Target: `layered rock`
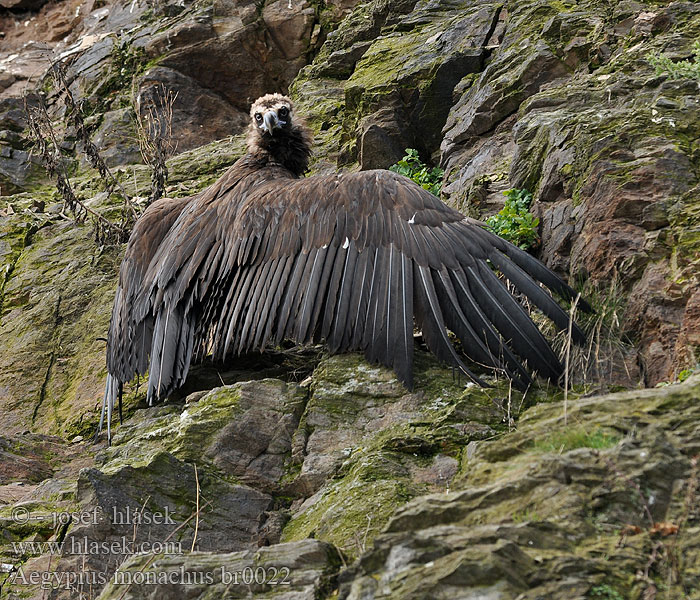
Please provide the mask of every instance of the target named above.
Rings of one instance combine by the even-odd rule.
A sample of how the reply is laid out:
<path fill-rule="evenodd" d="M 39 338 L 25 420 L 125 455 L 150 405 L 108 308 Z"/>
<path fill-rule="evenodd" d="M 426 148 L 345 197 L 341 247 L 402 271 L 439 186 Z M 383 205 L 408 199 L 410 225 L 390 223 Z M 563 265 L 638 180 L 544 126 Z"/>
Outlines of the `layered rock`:
<path fill-rule="evenodd" d="M 487 67 L 453 106 L 446 124 L 441 149 L 449 183 L 444 190 L 455 204 L 476 213 L 493 210 L 506 179 L 511 187 L 524 188 L 534 192 L 542 225 L 542 258 L 547 265 L 562 273 L 569 272 L 575 281 L 588 281 L 587 290 L 622 286 L 630 300 L 622 312 L 623 330 L 632 335 L 640 351 L 638 362 L 649 385 L 674 376 L 684 364 L 695 365 L 680 328 L 694 328 L 685 308 L 697 284 L 698 243 L 679 243 L 679 219 L 676 215 L 684 215 L 683 229 L 692 222 L 697 188 L 697 155 L 690 140 L 698 138 L 697 82 L 659 76 L 649 62 L 648 52 L 687 52 L 700 24 L 697 8 L 680 2 L 661 8 L 624 4 L 611 11 L 606 3 L 590 2 L 565 10 L 546 3 L 532 2 L 510 7 L 502 38 Z"/>
<path fill-rule="evenodd" d="M 340 575 L 340 598 L 493 598 L 654 597 L 662 577 L 672 595 L 696 589 L 698 574 L 684 566 L 678 571 L 673 561 L 682 556 L 694 562 L 698 549 L 695 519 L 698 440 L 692 425 L 698 382 L 693 385 L 577 400 L 568 410 L 560 404 L 541 405 L 524 413 L 517 432 L 498 441 L 475 443 L 463 459 L 452 493 L 419 497 L 397 511 L 373 547 L 355 566 Z"/>
<path fill-rule="evenodd" d="M 187 403 L 140 410 L 119 430 L 113 447 L 100 449 L 95 457 L 82 442 L 68 447 L 56 440 L 29 438 L 23 447 L 32 452 L 51 446 L 55 476 L 39 485 L 27 484 L 21 497 L 11 482 L 0 487 L 0 495 L 10 505 L 0 510 L 6 542 L 1 561 L 19 568 L 2 586 L 11 593 L 42 595 L 41 588 L 29 584 L 32 574 L 52 571 L 62 578 L 49 597 L 66 598 L 104 588 L 100 598 L 205 598 L 223 594 L 251 598 L 474 598 L 486 595 L 504 598 L 637 597 L 652 594 L 661 580 L 671 594 L 698 588 L 696 494 L 698 477 L 697 376 L 684 384 L 596 397 L 571 397 L 522 410 L 522 400 L 505 389 L 481 390 L 451 381 L 426 354 L 419 353 L 418 371 L 429 384 L 408 395 L 388 370 L 371 368 L 353 355 L 322 361 L 304 387 L 270 379 L 225 387 L 191 396 Z M 63 542 L 59 555 L 37 556 L 28 543 L 48 540 Z M 502 423 L 509 411 L 519 417 L 517 429 Z M 244 444 L 245 432 L 261 431 L 257 442 Z M 21 468 L 5 474 L 9 480 L 27 478 Z M 112 552 L 82 550 L 108 544 Z M 10 465 L 21 461 L 6 454 Z"/>
<path fill-rule="evenodd" d="M 472 386 L 466 388 L 421 351 L 416 366 L 423 382 L 410 394 L 386 368 L 371 368 L 356 354 L 323 360 L 303 386 L 274 379 L 263 379 L 191 394 L 184 403 L 137 410 L 117 432 L 110 448 L 91 448 L 79 442 L 69 447 L 57 440 L 28 439 L 24 444 L 26 460 L 9 453 L 3 483 L 8 506 L 0 510 L 6 542 L 1 562 L 17 566 L 8 584 L 14 593 L 38 590 L 27 583 L 47 570 L 44 540 L 63 544 L 50 555 L 54 571 L 62 577 L 51 597 L 69 599 L 92 584 L 98 590 L 111 579 L 115 594 L 125 590 L 113 576 L 122 561 L 137 552 L 173 554 L 170 568 L 191 570 L 192 550 L 218 553 L 201 556 L 206 564 L 230 567 L 250 558 L 258 546 L 282 543 L 289 568 L 307 552 L 310 536 L 334 545 L 311 546 L 326 557 L 316 570 L 335 573 L 341 563 L 364 552 L 398 507 L 427 491 L 447 490 L 458 468 L 458 449 L 471 441 L 494 437 L 507 413 L 504 384 L 488 392 Z M 52 467 L 34 462 L 32 454 L 51 441 Z M 16 492 L 13 481 L 29 482 L 48 475 L 53 478 Z M 315 581 L 313 590 L 332 590 L 329 581 Z M 167 563 L 150 559 L 145 566 L 159 569 Z M 134 585 L 135 597 L 151 588 Z M 187 592 L 197 598 L 202 591 L 196 588 Z M 243 552 L 221 559 L 220 553 Z M 292 580 L 298 583 L 299 573 L 291 573 Z M 26 469 L 36 471 L 31 479 Z"/>

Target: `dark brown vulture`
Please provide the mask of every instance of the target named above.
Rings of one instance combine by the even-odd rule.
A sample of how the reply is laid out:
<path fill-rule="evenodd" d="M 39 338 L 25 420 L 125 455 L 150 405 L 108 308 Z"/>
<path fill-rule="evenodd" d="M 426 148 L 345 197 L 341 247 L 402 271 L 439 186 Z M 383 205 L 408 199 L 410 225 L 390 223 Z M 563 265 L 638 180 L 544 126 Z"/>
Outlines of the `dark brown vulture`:
<path fill-rule="evenodd" d="M 106 413 L 108 433 L 115 399 L 120 398 L 123 384 L 148 371 L 148 404 L 165 397 L 183 384 L 191 365 L 210 355 L 216 361 L 288 340 L 301 344 L 323 341 L 331 353 L 361 350 L 369 361 L 391 367 L 409 390 L 413 384 L 413 332 L 415 320 L 430 351 L 483 386 L 483 382 L 468 369 L 448 338 L 448 329 L 458 337 L 468 358 L 506 373 L 520 389 L 532 381 L 521 360 L 542 376 L 557 381 L 564 369 L 551 347 L 518 301 L 511 295 L 502 278 L 506 278 L 560 328 L 569 328 L 569 316 L 539 283 L 565 299 L 572 299 L 574 291 L 536 259 L 490 232 L 481 222 L 465 217 L 405 177 L 384 169 L 304 178 L 311 153 L 311 137 L 288 97 L 273 93 L 253 103 L 247 151 L 214 185 L 191 199 L 163 199 L 150 206 L 134 227 L 121 268 L 107 344 L 108 374 L 100 428 Z M 584 333 L 573 323 L 573 339 L 582 342 Z"/>

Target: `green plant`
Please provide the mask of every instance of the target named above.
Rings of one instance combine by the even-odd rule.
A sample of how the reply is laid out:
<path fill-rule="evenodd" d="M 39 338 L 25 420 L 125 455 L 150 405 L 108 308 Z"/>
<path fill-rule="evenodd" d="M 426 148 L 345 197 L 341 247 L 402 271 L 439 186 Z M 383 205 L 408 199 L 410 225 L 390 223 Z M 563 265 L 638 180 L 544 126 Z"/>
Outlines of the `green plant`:
<path fill-rule="evenodd" d="M 562 431 L 553 432 L 541 439 L 536 440 L 532 447 L 535 452 L 551 452 L 560 453 L 565 452 L 579 448 L 589 448 L 600 450 L 612 447 L 619 442 L 620 437 L 612 432 L 608 432 L 596 427 L 591 430 L 582 426 L 580 427 L 575 427 Z"/>
<path fill-rule="evenodd" d="M 694 373 L 695 369 L 691 368 L 689 368 L 681 371 L 678 376 L 678 381 L 683 382 L 686 380 Z"/>
<path fill-rule="evenodd" d="M 667 75 L 672 79 L 690 78 L 691 79 L 700 79 L 700 41 L 695 41 L 693 45 L 693 51 L 694 59 L 675 62 L 667 56 L 662 54 L 649 53 L 646 57 L 648 61 L 655 69 L 658 75 Z"/>
<path fill-rule="evenodd" d="M 417 149 L 405 148 L 406 155 L 397 163 L 388 168 L 390 170 L 405 176 L 409 178 L 422 187 L 433 194 L 439 197 L 441 189 L 442 179 L 444 171 L 437 167 L 430 168 L 421 161 Z"/>
<path fill-rule="evenodd" d="M 623 600 L 623 596 L 614 588 L 606 584 L 602 584 L 594 587 L 588 592 L 588 597 L 593 598 L 601 598 L 607 600 Z"/>
<path fill-rule="evenodd" d="M 537 512 L 524 509 L 524 510 L 516 512 L 512 515 L 512 519 L 514 523 L 531 523 L 542 522 L 543 520 L 541 516 Z"/>
<path fill-rule="evenodd" d="M 503 192 L 506 197 L 505 205 L 499 213 L 488 218 L 486 222 L 496 234 L 525 250 L 536 248 L 540 241 L 537 229 L 539 221 L 529 210 L 532 200 L 532 195 L 528 190 L 512 188 Z"/>

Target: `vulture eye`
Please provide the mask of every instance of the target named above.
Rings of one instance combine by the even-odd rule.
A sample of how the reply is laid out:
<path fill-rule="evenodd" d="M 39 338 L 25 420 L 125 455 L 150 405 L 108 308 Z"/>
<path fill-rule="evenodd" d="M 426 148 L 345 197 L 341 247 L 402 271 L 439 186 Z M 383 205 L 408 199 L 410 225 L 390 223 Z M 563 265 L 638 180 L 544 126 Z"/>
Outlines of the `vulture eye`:
<path fill-rule="evenodd" d="M 278 114 L 280 118 L 285 118 L 287 117 L 289 113 L 289 109 L 286 107 L 284 106 L 279 109 Z"/>
<path fill-rule="evenodd" d="M 262 123 L 263 119 L 262 115 L 259 113 L 255 113 L 254 117 L 255 117 L 256 122 L 261 123 Z"/>

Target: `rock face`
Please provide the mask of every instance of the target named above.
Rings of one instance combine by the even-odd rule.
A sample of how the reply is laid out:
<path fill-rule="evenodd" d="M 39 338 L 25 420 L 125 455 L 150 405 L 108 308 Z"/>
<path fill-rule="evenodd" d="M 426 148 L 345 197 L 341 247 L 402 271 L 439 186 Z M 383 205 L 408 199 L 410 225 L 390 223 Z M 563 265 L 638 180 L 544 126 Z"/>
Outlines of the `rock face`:
<path fill-rule="evenodd" d="M 418 353 L 418 381 L 430 382 L 408 395 L 388 370 L 372 368 L 353 355 L 321 361 L 305 387 L 272 379 L 242 383 L 192 395 L 187 403 L 138 410 L 118 432 L 112 447 L 92 450 L 80 442 L 69 447 L 55 439 L 29 438 L 22 443 L 28 452 L 50 449 L 56 474 L 39 485 L 25 484 L 23 494 L 11 480 L 28 478 L 24 470 L 4 471 L 0 495 L 9 505 L 0 509 L 5 541 L 1 562 L 17 566 L 4 583 L 10 594 L 42 594 L 32 575 L 52 571 L 62 578 L 49 597 L 68 598 L 105 586 L 100 598 L 207 598 L 229 593 L 241 598 L 507 598 L 642 597 L 664 580 L 672 593 L 696 589 L 700 582 L 696 494 L 700 443 L 697 430 L 699 379 L 657 389 L 542 403 L 522 411 L 522 399 L 502 386 L 484 390 L 454 382 L 427 354 Z M 44 540 L 55 541 L 51 568 L 40 554 Z M 519 418 L 517 430 L 504 424 L 509 412 Z M 261 432 L 254 442 L 244 432 Z"/>
<path fill-rule="evenodd" d="M 119 253 L 110 250 L 100 256 L 86 227 L 76 231 L 74 226 L 63 219 L 30 211 L 27 204 L 15 203 L 17 211 L 4 219 L 2 246 L 6 266 L 2 291 L 2 322 L 0 326 L 0 370 L 0 404 L 3 415 L 3 429 L 8 433 L 20 433 L 27 430 L 80 433 L 93 426 L 83 423 L 84 414 L 95 409 L 96 393 L 102 383 L 104 359 L 100 357 L 105 343 L 99 340 L 109 322 L 109 307 Z"/>
<path fill-rule="evenodd" d="M 177 95 L 173 105 L 172 130 L 180 152 L 243 131 L 250 103 L 265 92 L 276 91 L 286 92 L 294 77 L 320 43 L 323 32 L 315 6 L 306 2 L 267 1 L 259 10 L 254 2 L 175 3 L 151 7 L 145 2 L 111 2 L 97 6 L 91 1 L 78 0 L 47 5 L 21 23 L 4 16 L 3 48 L 0 52 L 0 99 L 15 98 L 35 86 L 37 78 L 44 78 L 43 85 L 49 89 L 48 103 L 53 115 L 63 115 L 62 92 L 45 73 L 52 60 L 62 59 L 68 67 L 68 78 L 74 95 L 88 99 L 87 113 L 98 117 L 90 126 L 110 166 L 140 162 L 132 109 L 135 99 L 146 101 L 161 86 Z M 8 170 L 8 191 L 27 188 L 19 173 L 29 165 L 12 141 L 1 138 L 0 177 Z M 340 9 L 324 24 L 327 29 L 347 9 Z M 123 120 L 123 110 L 129 106 L 129 118 Z M 41 3 L 21 8 L 38 9 Z M 144 111 L 147 102 L 135 103 Z M 15 159 L 4 165 L 4 159 Z"/>
<path fill-rule="evenodd" d="M 65 0 L 58 3 L 18 3 L 0 16 L 0 368 L 0 598 L 277 598 L 281 599 L 626 598 L 698 598 L 698 375 L 688 378 L 700 361 L 699 80 L 654 68 L 654 55 L 694 62 L 692 43 L 700 37 L 700 10 L 694 2 L 379 0 L 148 3 Z M 163 93 L 176 93 L 171 122 L 175 155 L 168 160 L 168 195 L 185 197 L 208 186 L 245 151 L 243 130 L 250 102 L 267 91 L 289 92 L 317 136 L 313 172 L 387 167 L 415 147 L 426 163 L 444 166 L 443 199 L 477 218 L 499 211 L 507 188 L 528 189 L 540 222 L 540 258 L 583 291 L 598 312 L 585 324 L 592 344 L 572 357 L 571 375 L 585 383 L 569 393 L 537 386 L 524 399 L 501 380 L 486 390 L 464 385 L 416 345 L 416 390 L 409 394 L 388 370 L 369 365 L 358 355 L 326 357 L 320 349 L 278 349 L 223 365 L 206 364 L 194 369 L 179 397 L 147 409 L 139 381 L 125 387 L 124 417 L 111 447 L 86 443 L 96 425 L 105 375 L 104 342 L 123 246 L 97 247 L 89 223 L 76 225 L 64 209 L 27 137 L 23 93 L 30 90 L 29 103 L 45 102 L 74 188 L 92 209 L 116 219 L 122 209 L 86 160 L 64 90 L 47 72 L 52 58 L 64 59 L 68 89 L 80 104 L 89 134 L 122 186 L 138 200 L 150 192 L 150 169 L 142 163 L 135 117 L 164 119 Z M 612 385 L 658 384 L 664 387 L 605 394 Z"/>
<path fill-rule="evenodd" d="M 623 3 L 610 12 L 604 3 L 586 2 L 566 11 L 548 9 L 546 3 L 533 2 L 508 8 L 507 24 L 489 64 L 452 108 L 444 130 L 440 156 L 449 171 L 446 191 L 458 205 L 483 202 L 476 193 L 471 201 L 470 189 L 507 178 L 512 186 L 534 191 L 542 224 L 542 259 L 550 266 L 599 288 L 608 287 L 613 280 L 627 292 L 629 300 L 621 315 L 625 330 L 634 336 L 640 350 L 639 360 L 646 381 L 652 385 L 673 375 L 690 352 L 679 331 L 690 326 L 685 308 L 697 284 L 698 245 L 682 243 L 680 232 L 696 209 L 698 164 L 692 140 L 698 138 L 697 80 L 674 80 L 656 73 L 649 65 L 647 54 L 662 51 L 680 53 L 699 26 L 697 7 L 680 2 L 648 9 Z"/>
<path fill-rule="evenodd" d="M 520 420 L 518 432 L 495 442 L 476 443 L 469 455 L 464 456 L 453 493 L 419 497 L 396 512 L 373 547 L 355 566 L 340 575 L 340 598 L 536 598 L 635 597 L 655 593 L 657 584 L 639 571 L 635 580 L 631 566 L 649 560 L 653 571 L 674 578 L 672 563 L 650 557 L 651 547 L 674 547 L 679 556 L 695 556 L 698 549 L 691 522 L 684 519 L 696 486 L 698 440 L 686 418 L 696 410 L 692 398 L 698 388 L 682 388 L 630 393 L 577 401 L 566 426 L 561 404 L 542 405 L 526 412 Z M 685 574 L 683 585 L 696 590 L 698 575 Z M 666 417 L 675 422 L 680 413 L 681 427 L 671 434 Z M 672 542 L 676 524 L 683 522 L 688 529 Z M 626 417 L 624 411 L 633 404 L 636 414 Z"/>

